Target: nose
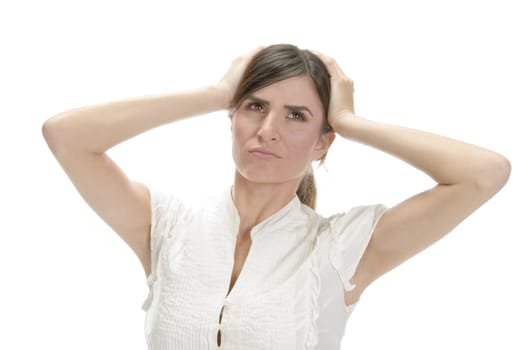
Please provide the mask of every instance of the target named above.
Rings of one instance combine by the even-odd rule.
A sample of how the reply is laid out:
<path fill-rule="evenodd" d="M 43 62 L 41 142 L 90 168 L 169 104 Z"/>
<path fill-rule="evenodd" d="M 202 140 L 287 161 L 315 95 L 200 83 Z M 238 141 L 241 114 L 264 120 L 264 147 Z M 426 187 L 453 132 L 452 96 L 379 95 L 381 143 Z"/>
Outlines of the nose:
<path fill-rule="evenodd" d="M 280 139 L 279 135 L 278 126 L 278 117 L 275 113 L 269 112 L 262 120 L 260 127 L 257 133 L 257 136 L 260 141 L 269 142 L 275 142 Z"/>

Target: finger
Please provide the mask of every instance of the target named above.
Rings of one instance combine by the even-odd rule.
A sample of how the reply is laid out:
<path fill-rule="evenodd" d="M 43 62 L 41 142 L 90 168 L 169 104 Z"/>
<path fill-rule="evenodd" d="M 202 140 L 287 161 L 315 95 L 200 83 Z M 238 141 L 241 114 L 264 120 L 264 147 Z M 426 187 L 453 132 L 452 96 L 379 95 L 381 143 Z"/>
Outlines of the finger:
<path fill-rule="evenodd" d="M 339 77 L 344 79 L 350 83 L 351 84 L 353 93 L 355 92 L 354 83 L 354 81 L 346 75 L 334 59 L 320 52 L 312 50 L 312 52 L 316 54 L 323 61 L 327 68 L 331 77 L 331 79 L 335 79 Z"/>
<path fill-rule="evenodd" d="M 318 51 L 311 51 L 314 53 L 326 64 L 329 65 L 336 61 L 333 58 L 326 55 Z"/>
<path fill-rule="evenodd" d="M 336 61 L 336 60 L 320 52 L 316 51 L 311 51 L 313 52 L 320 57 L 326 66 L 332 76 L 343 76 L 352 81 L 352 79 L 348 78 Z"/>

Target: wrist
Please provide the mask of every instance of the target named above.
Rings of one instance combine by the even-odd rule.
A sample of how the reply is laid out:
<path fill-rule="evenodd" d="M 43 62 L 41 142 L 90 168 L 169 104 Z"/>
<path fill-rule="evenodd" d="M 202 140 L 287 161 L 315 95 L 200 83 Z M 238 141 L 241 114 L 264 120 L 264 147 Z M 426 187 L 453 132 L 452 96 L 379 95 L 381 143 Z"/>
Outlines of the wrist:
<path fill-rule="evenodd" d="M 212 95 L 215 102 L 221 110 L 228 110 L 231 108 L 232 96 L 233 92 L 232 92 L 227 88 L 220 83 L 216 84 L 208 87 Z"/>
<path fill-rule="evenodd" d="M 330 124 L 333 130 L 338 134 L 346 138 L 350 137 L 351 132 L 354 122 L 358 117 L 350 113 L 346 113 L 339 116 L 331 119 Z"/>

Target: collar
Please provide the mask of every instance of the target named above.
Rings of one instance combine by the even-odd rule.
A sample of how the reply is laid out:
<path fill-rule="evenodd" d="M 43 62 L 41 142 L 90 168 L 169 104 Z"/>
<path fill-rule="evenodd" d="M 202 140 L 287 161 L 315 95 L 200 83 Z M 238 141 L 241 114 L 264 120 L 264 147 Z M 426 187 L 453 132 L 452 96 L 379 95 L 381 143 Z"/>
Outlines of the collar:
<path fill-rule="evenodd" d="M 252 240 L 259 238 L 259 233 L 264 231 L 269 228 L 275 226 L 280 223 L 285 223 L 301 212 L 302 204 L 297 195 L 293 195 L 295 196 L 283 207 L 253 227 L 250 233 Z M 234 234 L 238 234 L 240 219 L 239 214 L 232 197 L 232 186 L 230 186 L 223 192 L 223 200 L 226 205 L 228 213 L 229 213 L 236 230 Z"/>

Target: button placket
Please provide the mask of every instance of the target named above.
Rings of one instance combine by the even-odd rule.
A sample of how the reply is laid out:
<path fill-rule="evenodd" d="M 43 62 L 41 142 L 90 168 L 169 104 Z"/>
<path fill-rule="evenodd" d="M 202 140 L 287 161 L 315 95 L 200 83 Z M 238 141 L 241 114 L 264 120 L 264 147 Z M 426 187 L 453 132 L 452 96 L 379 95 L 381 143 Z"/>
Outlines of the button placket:
<path fill-rule="evenodd" d="M 219 316 L 217 328 L 218 329 L 217 334 L 217 343 L 219 348 L 221 345 L 221 339 L 222 331 L 221 333 L 222 325 L 222 321 L 224 310 L 230 306 L 231 304 L 230 298 L 229 297 L 225 297 Z"/>

